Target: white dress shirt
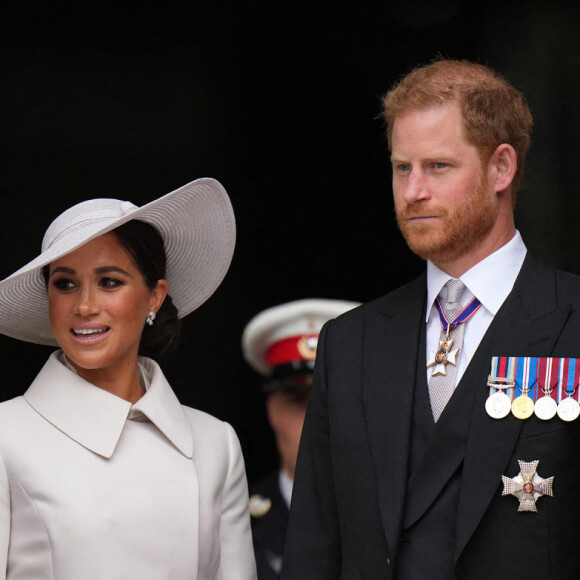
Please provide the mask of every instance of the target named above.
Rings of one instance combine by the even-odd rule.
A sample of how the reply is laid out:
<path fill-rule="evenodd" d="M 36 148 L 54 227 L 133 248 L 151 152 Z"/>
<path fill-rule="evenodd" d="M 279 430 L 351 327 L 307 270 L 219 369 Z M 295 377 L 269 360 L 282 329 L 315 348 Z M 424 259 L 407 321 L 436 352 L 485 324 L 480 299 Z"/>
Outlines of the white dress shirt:
<path fill-rule="evenodd" d="M 456 384 L 458 383 L 493 319 L 512 289 L 521 268 L 527 251 L 520 234 L 517 230 L 515 235 L 509 242 L 466 272 L 459 279 L 467 286 L 461 298 L 461 305 L 465 307 L 474 296 L 478 298 L 483 306 L 465 323 L 463 346 L 459 355 L 457 367 Z M 429 261 L 427 267 L 426 350 L 426 361 L 430 353 L 438 350 L 441 331 L 441 321 L 434 301 L 438 296 L 442 307 L 445 302 L 446 296 L 445 284 L 451 277 Z M 433 371 L 433 366 L 427 369 L 427 382 Z"/>
<path fill-rule="evenodd" d="M 17 580 L 255 580 L 256 576 L 251 536 L 245 470 L 238 440 L 231 426 L 203 413 L 180 404 L 157 364 L 148 359 L 140 359 L 140 368 L 149 386 L 144 396 L 134 405 L 87 382 L 63 365 L 57 352 L 52 355 L 24 396 L 0 404 L 0 579 Z"/>

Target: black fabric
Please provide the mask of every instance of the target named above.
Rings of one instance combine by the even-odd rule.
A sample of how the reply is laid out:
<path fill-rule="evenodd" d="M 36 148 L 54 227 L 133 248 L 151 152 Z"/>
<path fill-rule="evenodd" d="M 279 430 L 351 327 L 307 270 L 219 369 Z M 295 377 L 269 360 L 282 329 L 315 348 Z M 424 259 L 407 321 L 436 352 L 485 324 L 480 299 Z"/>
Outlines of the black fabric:
<path fill-rule="evenodd" d="M 393 579 L 393 560 L 409 548 L 408 556 L 401 556 L 401 580 L 413 579 L 414 566 L 403 567 L 403 558 L 412 565 L 415 546 L 405 548 L 411 533 L 424 538 L 425 549 L 435 548 L 441 537 L 453 539 L 453 545 L 442 546 L 441 571 L 453 550 L 453 578 L 465 580 L 527 580 L 531 578 L 570 580 L 580 578 L 580 562 L 576 557 L 574 544 L 580 533 L 580 497 L 575 483 L 580 480 L 580 464 L 575 459 L 580 438 L 580 420 L 568 424 L 557 418 L 545 422 L 533 417 L 522 422 L 511 415 L 496 421 L 485 413 L 491 356 L 551 356 L 580 358 L 580 278 L 544 266 L 528 254 L 513 289 L 481 343 L 454 394 L 429 437 L 423 453 L 414 456 L 412 474 L 409 462 L 415 413 L 414 398 L 425 313 L 426 285 L 425 276 L 386 296 L 343 315 L 325 326 L 319 339 L 314 384 L 301 441 L 282 580 Z M 540 459 L 539 472 L 542 477 L 554 476 L 554 498 L 543 497 L 538 500 L 538 513 L 518 513 L 518 501 L 514 496 L 502 497 L 501 475 L 514 476 L 519 472 L 518 460 L 530 461 Z M 423 572 L 423 578 L 433 579 L 431 570 Z"/>
<path fill-rule="evenodd" d="M 271 501 L 271 508 L 265 515 L 257 517 L 252 516 L 251 520 L 254 548 L 258 573 L 258 580 L 278 580 L 280 575 L 272 566 L 272 559 L 282 558 L 286 536 L 288 521 L 288 509 L 279 489 L 279 472 L 276 471 L 250 489 L 250 496 L 257 494 Z"/>

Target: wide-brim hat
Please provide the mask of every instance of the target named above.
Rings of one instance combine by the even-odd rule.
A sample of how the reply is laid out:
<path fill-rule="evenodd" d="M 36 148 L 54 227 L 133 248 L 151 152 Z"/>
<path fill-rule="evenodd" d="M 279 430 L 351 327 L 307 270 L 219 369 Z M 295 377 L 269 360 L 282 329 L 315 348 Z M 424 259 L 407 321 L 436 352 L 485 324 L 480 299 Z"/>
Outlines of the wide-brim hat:
<path fill-rule="evenodd" d="M 226 191 L 217 180 L 202 177 L 141 207 L 128 202 L 115 199 L 94 199 L 82 202 L 68 209 L 54 220 L 44 235 L 41 254 L 18 271 L 0 282 L 0 333 L 21 340 L 38 344 L 57 345 L 49 325 L 47 290 L 42 273 L 43 267 L 72 252 L 92 240 L 132 220 L 139 220 L 154 226 L 163 238 L 167 260 L 166 277 L 170 294 L 181 318 L 193 311 L 212 295 L 223 279 L 230 265 L 235 244 L 235 221 L 232 207 Z"/>
<path fill-rule="evenodd" d="M 307 298 L 274 306 L 259 313 L 250 320 L 243 331 L 242 340 L 242 350 L 245 359 L 255 371 L 265 376 L 276 380 L 276 384 L 283 384 L 282 377 L 312 373 L 319 333 L 324 323 L 360 305 L 359 302 L 331 299 Z"/>

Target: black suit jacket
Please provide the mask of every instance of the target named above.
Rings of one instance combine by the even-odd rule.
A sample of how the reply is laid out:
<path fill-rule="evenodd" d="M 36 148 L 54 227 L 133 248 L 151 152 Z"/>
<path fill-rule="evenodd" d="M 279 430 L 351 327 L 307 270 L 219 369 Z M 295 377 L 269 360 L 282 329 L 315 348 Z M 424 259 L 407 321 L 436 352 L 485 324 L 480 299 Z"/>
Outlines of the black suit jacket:
<path fill-rule="evenodd" d="M 426 275 L 390 294 L 327 323 L 320 336 L 313 389 L 300 447 L 282 578 L 286 580 L 329 579 L 391 579 L 403 529 L 420 520 L 434 504 L 454 474 L 461 473 L 461 483 L 455 519 L 454 577 L 474 580 L 579 579 L 580 567 L 575 545 L 580 533 L 580 463 L 577 458 L 580 441 L 580 420 L 568 424 L 557 418 L 545 422 L 534 417 L 521 421 L 512 416 L 496 421 L 484 412 L 492 355 L 580 357 L 580 278 L 548 268 L 528 255 L 513 289 L 493 321 L 429 439 L 424 456 L 409 475 L 409 449 L 417 369 L 424 373 L 424 349 L 418 348 L 425 328 Z M 502 474 L 513 478 L 519 471 L 518 461 L 540 459 L 538 471 L 543 477 L 555 476 L 553 498 L 543 497 L 538 500 L 538 513 L 518 513 L 518 499 L 502 495 Z"/>

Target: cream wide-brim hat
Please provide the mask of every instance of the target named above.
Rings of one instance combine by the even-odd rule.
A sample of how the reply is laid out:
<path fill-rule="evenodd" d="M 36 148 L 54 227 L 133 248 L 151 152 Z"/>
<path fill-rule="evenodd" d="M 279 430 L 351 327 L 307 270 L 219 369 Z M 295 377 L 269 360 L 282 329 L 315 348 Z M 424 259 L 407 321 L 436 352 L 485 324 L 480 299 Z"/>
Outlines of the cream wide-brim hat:
<path fill-rule="evenodd" d="M 18 271 L 0 282 L 0 333 L 27 342 L 57 346 L 49 325 L 47 290 L 42 273 L 43 267 L 81 247 L 86 243 L 132 220 L 139 220 L 154 226 L 163 238 L 167 260 L 166 276 L 169 291 L 181 319 L 197 308 L 213 294 L 223 279 L 230 265 L 235 244 L 235 221 L 232 207 L 226 191 L 217 180 L 202 177 L 139 208 L 130 202 L 114 199 L 94 199 L 82 202 L 68 209 L 54 220 L 44 235 L 41 254 Z"/>

